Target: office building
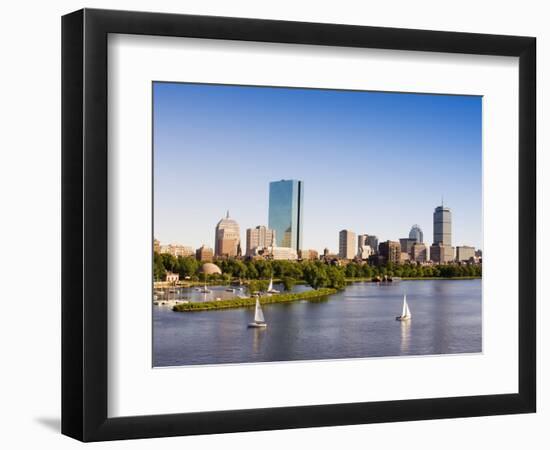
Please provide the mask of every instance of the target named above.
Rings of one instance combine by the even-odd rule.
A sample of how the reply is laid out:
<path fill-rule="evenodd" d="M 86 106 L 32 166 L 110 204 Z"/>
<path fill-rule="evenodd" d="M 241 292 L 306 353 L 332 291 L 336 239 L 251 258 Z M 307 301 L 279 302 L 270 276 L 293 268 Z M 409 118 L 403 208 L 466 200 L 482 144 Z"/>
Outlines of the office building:
<path fill-rule="evenodd" d="M 370 256 L 374 253 L 373 249 L 368 245 L 364 245 L 358 249 L 357 258 L 363 260 L 368 260 Z"/>
<path fill-rule="evenodd" d="M 180 256 L 184 257 L 193 255 L 194 253 L 193 248 L 189 246 L 186 246 L 175 244 L 159 245 L 159 249 L 158 253 L 165 254 L 170 254 L 176 257 Z"/>
<path fill-rule="evenodd" d="M 454 260 L 454 249 L 452 246 L 452 219 L 450 207 L 449 208 L 442 205 L 435 208 L 433 215 L 433 244 L 430 248 L 430 259 L 435 262 L 441 264 L 447 263 Z"/>
<path fill-rule="evenodd" d="M 451 262 L 454 260 L 454 247 L 450 246 L 446 246 L 440 243 L 434 244 L 430 247 L 430 258 L 434 263 L 443 264 Z"/>
<path fill-rule="evenodd" d="M 474 260 L 475 256 L 475 248 L 470 246 L 457 246 L 456 249 L 456 260 L 460 262 Z"/>
<path fill-rule="evenodd" d="M 361 248 L 362 247 L 368 245 L 368 235 L 366 234 L 361 234 L 357 236 L 358 248 L 358 252 Z"/>
<path fill-rule="evenodd" d="M 378 237 L 374 235 L 367 235 L 367 242 L 373 251 L 373 253 L 377 253 L 378 251 L 379 246 Z"/>
<path fill-rule="evenodd" d="M 229 211 L 227 211 L 226 217 L 221 219 L 216 226 L 215 231 L 215 255 L 219 257 L 234 257 L 239 255 L 240 251 L 240 229 L 238 224 L 236 221 L 229 217 Z"/>
<path fill-rule="evenodd" d="M 319 255 L 317 250 L 311 249 L 306 249 L 308 250 L 303 250 L 299 251 L 298 255 L 300 259 L 305 260 L 315 260 L 319 259 Z"/>
<path fill-rule="evenodd" d="M 416 238 L 412 238 L 408 237 L 410 238 L 402 238 L 398 241 L 400 241 L 401 251 L 403 253 L 405 253 L 412 257 L 412 246 L 417 242 Z"/>
<path fill-rule="evenodd" d="M 421 243 L 415 242 L 412 246 L 410 255 L 412 260 L 416 262 L 424 263 L 424 262 L 428 261 L 427 248 L 425 244 Z"/>
<path fill-rule="evenodd" d="M 361 259 L 362 260 L 368 260 L 368 259 L 374 252 L 373 250 L 368 243 L 368 235 L 364 234 L 362 234 L 358 236 L 357 252 L 357 258 Z"/>
<path fill-rule="evenodd" d="M 450 208 L 446 207 L 442 205 L 435 208 L 433 215 L 433 234 L 433 244 L 438 244 L 440 243 L 445 246 L 452 246 L 452 221 L 451 212 Z"/>
<path fill-rule="evenodd" d="M 214 251 L 210 248 L 203 245 L 198 249 L 196 251 L 196 259 L 200 261 L 206 262 L 210 262 L 212 261 L 214 256 Z"/>
<path fill-rule="evenodd" d="M 356 234 L 349 230 L 341 230 L 339 234 L 339 258 L 351 260 L 356 256 Z"/>
<path fill-rule="evenodd" d="M 379 246 L 379 255 L 383 260 L 384 263 L 390 263 L 399 264 L 401 261 L 401 247 L 400 243 L 396 241 L 392 241 L 388 240 L 380 243 Z"/>
<path fill-rule="evenodd" d="M 275 231 L 275 240 L 276 246 L 293 248 L 298 252 L 301 248 L 303 239 L 302 235 L 303 215 L 303 182 L 296 180 L 280 180 L 282 181 L 271 182 L 269 188 L 269 199 L 268 228 Z"/>
<path fill-rule="evenodd" d="M 281 247 L 273 246 L 267 248 L 264 255 L 274 260 L 298 260 L 298 255 L 297 251 L 293 248 L 287 247 Z"/>
<path fill-rule="evenodd" d="M 250 228 L 246 230 L 246 255 L 251 256 L 258 253 L 258 251 L 263 249 L 267 247 L 271 247 L 275 245 L 275 231 L 268 228 L 264 226 L 258 226 L 254 228 Z"/>

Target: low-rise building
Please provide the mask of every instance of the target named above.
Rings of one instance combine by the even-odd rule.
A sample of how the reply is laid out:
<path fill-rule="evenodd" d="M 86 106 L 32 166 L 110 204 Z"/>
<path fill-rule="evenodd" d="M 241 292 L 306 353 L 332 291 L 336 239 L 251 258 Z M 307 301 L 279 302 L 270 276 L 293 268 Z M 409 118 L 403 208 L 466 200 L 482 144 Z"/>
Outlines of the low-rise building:
<path fill-rule="evenodd" d="M 379 246 L 379 254 L 381 258 L 383 258 L 384 263 L 390 263 L 399 264 L 401 261 L 401 247 L 400 243 L 396 241 L 392 241 L 388 240 L 380 243 Z"/>
<path fill-rule="evenodd" d="M 179 274 L 168 271 L 166 273 L 165 280 L 166 282 L 173 283 L 177 283 L 179 280 Z"/>
<path fill-rule="evenodd" d="M 441 264 L 445 264 L 454 261 L 454 247 L 440 243 L 437 244 L 433 244 L 430 248 L 430 258 L 434 263 Z"/>
<path fill-rule="evenodd" d="M 417 242 L 416 242 L 412 245 L 411 252 L 411 259 L 416 262 L 423 263 L 428 262 L 427 248 L 425 244 Z"/>
<path fill-rule="evenodd" d="M 194 252 L 191 246 L 185 246 L 177 244 L 170 244 L 162 245 L 161 246 L 159 242 L 159 253 L 164 254 L 169 254 L 176 257 L 181 256 L 183 257 L 188 256 L 192 256 Z"/>
<path fill-rule="evenodd" d="M 319 255 L 317 250 L 312 249 L 308 249 L 304 250 L 300 250 L 298 253 L 299 258 L 303 260 L 315 260 L 319 259 Z"/>
<path fill-rule="evenodd" d="M 414 238 L 409 238 L 401 238 L 400 240 L 401 252 L 405 253 L 412 257 L 412 246 L 418 241 Z"/>
<path fill-rule="evenodd" d="M 460 262 L 474 260 L 475 256 L 475 248 L 471 246 L 457 246 L 456 249 L 456 260 Z"/>
<path fill-rule="evenodd" d="M 279 247 L 273 246 L 267 248 L 267 256 L 274 260 L 297 260 L 298 256 L 297 252 L 294 248 L 286 247 Z"/>
<path fill-rule="evenodd" d="M 212 261 L 214 256 L 214 252 L 212 248 L 207 247 L 203 245 L 198 249 L 196 251 L 196 259 L 200 261 L 206 262 L 210 262 Z"/>

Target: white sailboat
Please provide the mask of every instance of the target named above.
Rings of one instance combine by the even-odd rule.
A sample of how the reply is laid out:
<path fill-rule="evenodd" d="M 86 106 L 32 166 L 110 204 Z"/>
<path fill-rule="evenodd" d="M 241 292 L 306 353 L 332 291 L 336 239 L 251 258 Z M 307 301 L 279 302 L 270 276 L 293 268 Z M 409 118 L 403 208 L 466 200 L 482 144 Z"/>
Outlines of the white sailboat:
<path fill-rule="evenodd" d="M 403 298 L 403 304 L 402 313 L 401 315 L 396 317 L 396 320 L 401 321 L 411 320 L 412 316 L 408 304 L 406 300 L 406 293 Z"/>
<path fill-rule="evenodd" d="M 261 308 L 260 301 L 259 297 L 256 298 L 255 311 L 254 322 L 249 323 L 248 326 L 250 328 L 263 328 L 267 327 L 267 325 L 264 318 L 262 309 Z"/>
<path fill-rule="evenodd" d="M 204 293 L 209 293 L 212 291 L 210 290 L 209 290 L 207 286 L 206 282 L 205 280 L 204 286 L 203 288 L 199 290 L 199 292 Z"/>
<path fill-rule="evenodd" d="M 273 286 L 273 278 L 271 278 L 270 281 L 267 291 L 267 293 L 274 294 L 279 293 L 279 291 L 274 289 Z"/>

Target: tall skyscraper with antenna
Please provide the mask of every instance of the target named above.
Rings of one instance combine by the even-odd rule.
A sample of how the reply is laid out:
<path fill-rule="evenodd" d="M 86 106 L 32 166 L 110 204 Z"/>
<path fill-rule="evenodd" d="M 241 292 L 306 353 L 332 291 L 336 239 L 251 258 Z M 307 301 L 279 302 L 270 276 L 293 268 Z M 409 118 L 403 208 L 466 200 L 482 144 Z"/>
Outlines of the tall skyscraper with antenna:
<path fill-rule="evenodd" d="M 433 214 L 433 243 L 430 249 L 430 259 L 435 262 L 440 263 L 446 263 L 452 261 L 454 258 L 454 249 L 452 246 L 452 218 L 451 209 L 444 206 L 442 196 L 442 205 L 436 207 Z"/>

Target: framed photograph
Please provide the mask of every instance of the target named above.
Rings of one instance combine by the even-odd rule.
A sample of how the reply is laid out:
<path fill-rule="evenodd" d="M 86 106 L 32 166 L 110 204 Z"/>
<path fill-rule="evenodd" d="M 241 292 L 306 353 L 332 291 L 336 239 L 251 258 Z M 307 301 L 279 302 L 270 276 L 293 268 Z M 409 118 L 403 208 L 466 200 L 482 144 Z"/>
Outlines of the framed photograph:
<path fill-rule="evenodd" d="M 536 412 L 536 104 L 536 39 L 524 37 L 247 19 L 84 9 L 62 17 L 62 216 L 62 433 L 83 441 L 93 441 Z"/>

